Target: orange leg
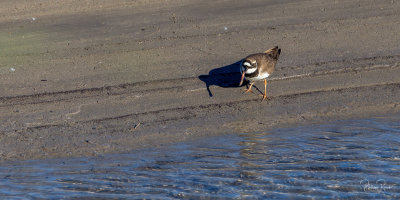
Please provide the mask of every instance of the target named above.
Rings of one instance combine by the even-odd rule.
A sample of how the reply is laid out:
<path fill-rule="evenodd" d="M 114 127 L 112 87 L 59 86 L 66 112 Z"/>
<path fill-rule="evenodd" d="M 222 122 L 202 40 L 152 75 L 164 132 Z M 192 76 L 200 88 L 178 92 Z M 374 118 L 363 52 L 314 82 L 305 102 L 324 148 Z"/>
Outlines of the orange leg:
<path fill-rule="evenodd" d="M 266 92 L 267 81 L 268 80 L 264 79 L 264 91 L 263 100 L 267 99 Z"/>
<path fill-rule="evenodd" d="M 250 84 L 249 88 L 245 91 L 245 93 L 249 92 L 253 92 L 252 91 L 251 89 L 254 83 L 255 82 L 251 83 Z"/>

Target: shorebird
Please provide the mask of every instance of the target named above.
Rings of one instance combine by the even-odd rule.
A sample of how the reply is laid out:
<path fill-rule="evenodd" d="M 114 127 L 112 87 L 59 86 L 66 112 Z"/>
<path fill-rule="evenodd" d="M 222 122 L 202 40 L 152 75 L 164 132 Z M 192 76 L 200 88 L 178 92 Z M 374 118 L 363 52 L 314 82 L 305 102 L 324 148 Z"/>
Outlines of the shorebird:
<path fill-rule="evenodd" d="M 266 78 L 270 76 L 275 70 L 275 66 L 281 53 L 281 49 L 277 46 L 273 48 L 269 49 L 265 52 L 261 53 L 252 54 L 243 59 L 241 65 L 240 64 L 241 80 L 239 86 L 243 85 L 243 79 L 250 81 L 250 85 L 248 89 L 247 89 L 245 93 L 250 92 L 255 81 L 264 80 L 264 88 L 263 101 L 267 98 L 266 94 L 266 90 L 267 82 Z"/>

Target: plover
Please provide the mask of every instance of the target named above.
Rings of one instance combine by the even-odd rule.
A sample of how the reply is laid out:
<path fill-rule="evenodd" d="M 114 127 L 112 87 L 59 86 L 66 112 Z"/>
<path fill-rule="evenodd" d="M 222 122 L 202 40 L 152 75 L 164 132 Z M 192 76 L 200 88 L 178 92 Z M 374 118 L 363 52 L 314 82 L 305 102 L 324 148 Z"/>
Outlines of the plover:
<path fill-rule="evenodd" d="M 264 79 L 264 88 L 263 101 L 267 98 L 266 94 L 266 90 L 267 82 L 266 78 L 270 76 L 275 70 L 275 66 L 281 53 L 281 49 L 277 46 L 262 53 L 258 53 L 250 55 L 243 59 L 239 69 L 242 74 L 241 79 L 239 86 L 243 85 L 243 80 L 245 79 L 249 81 L 250 85 L 246 92 L 250 92 L 254 82 L 260 80 Z"/>

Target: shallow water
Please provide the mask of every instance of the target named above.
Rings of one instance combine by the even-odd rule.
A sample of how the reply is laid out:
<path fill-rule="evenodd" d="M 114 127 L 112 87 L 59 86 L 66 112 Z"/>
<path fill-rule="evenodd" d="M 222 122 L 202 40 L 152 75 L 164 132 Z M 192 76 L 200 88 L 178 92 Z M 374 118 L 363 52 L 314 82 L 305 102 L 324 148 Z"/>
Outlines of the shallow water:
<path fill-rule="evenodd" d="M 130 153 L 91 158 L 55 159 L 13 162 L 0 164 L 0 199 L 25 198 L 29 199 L 36 198 L 56 199 L 63 198 L 104 198 L 109 199 L 132 198 L 191 198 L 238 198 L 242 199 L 265 198 L 338 198 L 400 198 L 400 117 L 391 117 L 335 122 L 330 124 L 299 127 L 287 129 L 278 129 L 268 133 L 228 135 L 204 139 L 199 141 L 181 143 L 168 147 L 143 150 Z"/>

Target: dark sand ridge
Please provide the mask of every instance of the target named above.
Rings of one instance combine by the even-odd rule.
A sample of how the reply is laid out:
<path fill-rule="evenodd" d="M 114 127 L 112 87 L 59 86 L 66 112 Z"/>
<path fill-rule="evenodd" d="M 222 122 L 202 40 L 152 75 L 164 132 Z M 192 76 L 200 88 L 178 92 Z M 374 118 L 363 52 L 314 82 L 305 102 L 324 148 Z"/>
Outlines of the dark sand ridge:
<path fill-rule="evenodd" d="M 166 4 L 161 1 L 99 1 L 95 4 L 90 1 L 61 1 L 53 5 L 46 1 L 28 1 L 4 1 L 0 7 L 0 157 L 4 160 L 93 155 L 128 151 L 132 149 L 218 134 L 266 131 L 270 128 L 392 113 L 399 111 L 400 87 L 400 1 L 281 1 L 274 3 L 267 1 L 174 1 Z M 278 63 L 276 73 L 271 77 L 267 89 L 270 100 L 262 102 L 258 93 L 246 94 L 238 86 L 237 61 L 249 54 L 265 50 L 277 44 L 282 48 L 281 59 Z"/>

